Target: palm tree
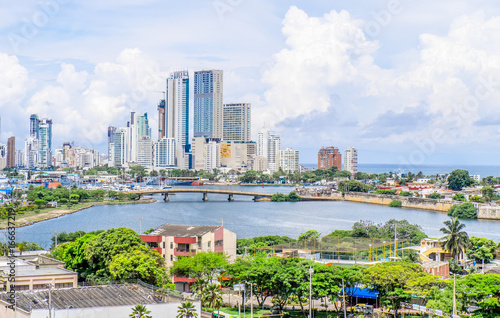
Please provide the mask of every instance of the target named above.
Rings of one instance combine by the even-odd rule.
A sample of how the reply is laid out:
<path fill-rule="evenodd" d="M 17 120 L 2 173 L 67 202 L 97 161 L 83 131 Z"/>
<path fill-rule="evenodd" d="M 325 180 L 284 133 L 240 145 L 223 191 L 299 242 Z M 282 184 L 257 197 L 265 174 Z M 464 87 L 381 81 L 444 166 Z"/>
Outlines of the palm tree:
<path fill-rule="evenodd" d="M 146 314 L 148 314 L 152 311 L 148 310 L 147 309 L 145 305 L 136 305 L 136 306 L 132 308 L 132 312 L 129 316 L 129 317 L 134 318 L 151 318 L 153 317 Z"/>
<path fill-rule="evenodd" d="M 451 253 L 453 259 L 457 260 L 457 256 L 463 253 L 463 252 L 469 243 L 469 238 L 467 233 L 463 229 L 465 228 L 465 224 L 460 223 L 456 217 L 444 222 L 445 227 L 440 229 L 441 232 L 446 235 L 441 239 L 444 239 L 442 246 L 445 250 Z"/>
<path fill-rule="evenodd" d="M 198 317 L 194 304 L 188 300 L 184 302 L 178 307 L 178 313 L 176 317 L 177 318 L 191 318 Z"/>
<path fill-rule="evenodd" d="M 201 300 L 202 304 L 206 307 L 212 308 L 213 312 L 214 312 L 219 309 L 222 304 L 222 297 L 220 288 L 219 284 L 213 283 L 208 284 L 203 290 L 203 294 L 201 296 Z"/>

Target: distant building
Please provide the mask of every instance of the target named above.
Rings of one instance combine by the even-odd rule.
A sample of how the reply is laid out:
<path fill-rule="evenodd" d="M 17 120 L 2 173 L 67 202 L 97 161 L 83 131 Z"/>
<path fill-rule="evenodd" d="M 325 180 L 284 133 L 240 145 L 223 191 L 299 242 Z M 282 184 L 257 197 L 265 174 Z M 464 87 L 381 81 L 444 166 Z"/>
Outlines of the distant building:
<path fill-rule="evenodd" d="M 237 237 L 235 233 L 228 230 L 222 226 L 192 225 L 182 225 L 164 224 L 148 235 L 140 235 L 141 239 L 149 246 L 154 249 L 164 257 L 166 266 L 170 268 L 179 256 L 192 256 L 197 253 L 210 251 L 214 252 L 225 253 L 229 258 L 230 263 L 236 261 L 236 243 Z M 195 279 L 187 277 L 180 277 L 174 276 L 173 279 L 176 286 L 177 290 L 188 292 Z"/>
<path fill-rule="evenodd" d="M 268 170 L 271 172 L 277 171 L 279 167 L 278 157 L 278 153 L 281 148 L 281 142 L 280 137 L 278 134 L 271 132 L 268 129 L 264 128 L 259 131 L 258 135 L 257 144 L 257 149 L 256 156 L 260 156 L 266 158 Z"/>
<path fill-rule="evenodd" d="M 153 152 L 154 148 L 153 146 L 153 142 L 149 136 L 144 136 L 139 140 L 138 145 L 138 147 L 137 164 L 141 165 L 145 167 L 152 167 L 153 165 Z"/>
<path fill-rule="evenodd" d="M 158 168 L 171 168 L 175 167 L 175 163 L 176 143 L 174 138 L 165 138 L 165 137 L 154 143 L 154 166 Z"/>
<path fill-rule="evenodd" d="M 64 262 L 59 261 L 46 256 L 38 255 L 31 256 L 27 255 L 21 255 L 16 257 L 15 272 L 15 281 L 14 286 L 16 291 L 47 289 L 50 283 L 53 288 L 77 287 L 78 275 L 76 272 L 68 270 L 64 268 Z M 11 284 L 7 281 L 11 269 L 9 257 L 0 257 L 0 286 L 7 291 L 11 290 Z"/>
<path fill-rule="evenodd" d="M 357 149 L 354 147 L 348 147 L 344 152 L 344 170 L 348 171 L 353 175 L 357 173 L 358 169 L 358 156 Z"/>
<path fill-rule="evenodd" d="M 290 148 L 286 148 L 285 150 L 279 150 L 279 168 L 281 168 L 284 172 L 291 173 L 297 171 L 298 173 L 299 169 L 299 152 L 298 150 L 294 150 Z"/>
<path fill-rule="evenodd" d="M 159 102 L 159 103 L 157 107 L 158 113 L 158 140 L 159 140 L 165 137 L 166 133 L 166 110 L 165 106 L 166 104 L 164 99 Z"/>
<path fill-rule="evenodd" d="M 108 165 L 109 167 L 113 167 L 114 165 L 114 134 L 116 130 L 116 127 L 112 126 L 109 126 L 107 135 L 108 137 Z"/>
<path fill-rule="evenodd" d="M 224 104 L 223 129 L 223 141 L 247 142 L 251 141 L 251 105 L 247 103 L 239 103 L 235 104 Z"/>
<path fill-rule="evenodd" d="M 338 148 L 332 147 L 323 147 L 318 153 L 318 169 L 327 170 L 331 168 L 332 167 L 336 167 L 338 171 L 341 171 L 341 154 Z"/>
<path fill-rule="evenodd" d="M 195 72 L 194 73 L 194 137 L 201 137 L 222 139 L 223 135 L 223 70 L 204 70 Z"/>
<path fill-rule="evenodd" d="M 114 139 L 113 145 L 114 155 L 113 153 L 114 165 L 116 167 L 121 167 L 126 166 L 129 158 L 128 156 L 129 152 L 129 143 L 127 142 L 129 137 L 129 131 L 125 126 L 116 130 L 113 135 L 113 141 Z"/>
<path fill-rule="evenodd" d="M 189 75 L 187 70 L 172 72 L 167 79 L 165 107 L 165 138 L 173 138 L 175 141 L 175 165 L 180 169 L 189 169 L 189 157 L 188 153 L 190 152 L 189 137 Z"/>
<path fill-rule="evenodd" d="M 11 168 L 16 166 L 16 154 L 15 141 L 15 137 L 13 136 L 9 138 L 7 144 L 7 155 L 6 166 L 7 168 Z"/>
<path fill-rule="evenodd" d="M 44 118 L 45 119 L 40 120 L 38 125 L 39 147 L 39 152 L 38 165 L 43 168 L 48 167 L 52 165 L 52 120 Z"/>

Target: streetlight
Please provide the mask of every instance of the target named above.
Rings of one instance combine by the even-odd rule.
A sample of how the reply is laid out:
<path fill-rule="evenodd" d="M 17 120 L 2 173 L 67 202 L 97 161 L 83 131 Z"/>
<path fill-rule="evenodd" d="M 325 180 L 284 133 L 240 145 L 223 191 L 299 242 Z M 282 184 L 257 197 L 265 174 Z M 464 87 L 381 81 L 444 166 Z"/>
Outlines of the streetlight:
<path fill-rule="evenodd" d="M 371 250 L 372 244 L 369 244 L 369 262 L 373 261 L 372 260 L 371 255 Z"/>
<path fill-rule="evenodd" d="M 310 266 L 309 271 L 310 276 L 309 279 L 310 283 L 309 290 L 309 318 L 313 317 L 312 316 L 312 274 L 314 273 L 314 269 L 311 267 Z"/>

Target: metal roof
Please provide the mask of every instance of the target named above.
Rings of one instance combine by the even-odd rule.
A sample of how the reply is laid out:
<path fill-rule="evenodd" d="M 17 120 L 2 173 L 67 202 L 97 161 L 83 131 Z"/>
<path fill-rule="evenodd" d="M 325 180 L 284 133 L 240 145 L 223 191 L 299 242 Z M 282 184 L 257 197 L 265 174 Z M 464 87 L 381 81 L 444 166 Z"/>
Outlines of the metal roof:
<path fill-rule="evenodd" d="M 121 306 L 134 306 L 138 304 L 151 304 L 164 303 L 161 299 L 154 296 L 152 291 L 138 285 L 132 284 L 124 285 L 108 285 L 84 287 L 55 289 L 51 289 L 51 298 L 52 308 L 57 309 Z M 29 312 L 33 309 L 48 309 L 49 290 L 42 290 L 38 291 L 16 291 L 17 303 L 17 307 Z M 6 301 L 9 297 L 9 293 L 0 293 L 0 299 Z"/>
<path fill-rule="evenodd" d="M 159 227 L 153 232 L 148 235 L 155 236 L 166 236 L 189 237 L 194 237 L 201 236 L 207 233 L 212 232 L 220 228 L 221 226 L 194 225 L 180 225 L 168 224 L 164 224 Z"/>

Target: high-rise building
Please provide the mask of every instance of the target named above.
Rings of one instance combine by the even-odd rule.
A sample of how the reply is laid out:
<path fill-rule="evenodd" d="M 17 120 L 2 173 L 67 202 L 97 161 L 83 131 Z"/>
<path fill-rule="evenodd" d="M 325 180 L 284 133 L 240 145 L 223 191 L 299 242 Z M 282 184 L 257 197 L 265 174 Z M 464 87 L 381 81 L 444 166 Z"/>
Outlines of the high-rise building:
<path fill-rule="evenodd" d="M 323 147 L 318 153 L 318 169 L 327 170 L 331 168 L 332 167 L 336 167 L 338 171 L 341 171 L 341 154 L 338 148 L 332 147 Z"/>
<path fill-rule="evenodd" d="M 140 139 L 138 143 L 138 148 L 137 163 L 140 165 L 147 167 L 151 167 L 153 164 L 153 142 L 149 136 L 145 136 Z"/>
<path fill-rule="evenodd" d="M 116 130 L 114 134 L 114 153 L 113 157 L 114 161 L 114 167 L 120 167 L 125 166 L 128 161 L 127 155 L 129 151 L 128 147 L 129 143 L 127 142 L 129 137 L 129 129 L 124 127 L 123 127 Z"/>
<path fill-rule="evenodd" d="M 176 143 L 174 138 L 163 138 L 158 141 L 154 143 L 154 166 L 159 168 L 174 167 L 175 165 L 175 156 L 176 150 L 175 152 Z"/>
<path fill-rule="evenodd" d="M 165 106 L 166 104 L 164 99 L 159 102 L 159 103 L 157 107 L 158 113 L 158 140 L 159 140 L 165 137 L 166 131 L 166 117 Z"/>
<path fill-rule="evenodd" d="M 251 105 L 247 103 L 238 103 L 236 104 L 225 104 L 223 110 L 223 141 L 249 142 L 251 139 Z"/>
<path fill-rule="evenodd" d="M 112 126 L 109 126 L 108 129 L 108 165 L 109 167 L 113 167 L 114 165 L 114 134 L 116 130 L 116 127 Z"/>
<path fill-rule="evenodd" d="M 38 115 L 34 114 L 33 113 L 30 117 L 30 137 L 37 139 L 39 138 L 39 130 L 38 132 L 39 126 L 39 122 Z"/>
<path fill-rule="evenodd" d="M 278 155 L 279 153 L 279 168 L 280 168 L 285 172 L 289 173 L 297 171 L 299 171 L 299 152 L 298 150 L 294 150 L 290 148 L 286 148 L 285 150 L 279 150 Z"/>
<path fill-rule="evenodd" d="M 278 153 L 281 148 L 281 142 L 280 137 L 278 134 L 270 132 L 268 129 L 264 128 L 259 131 L 258 135 L 257 146 L 257 152 L 256 156 L 261 163 L 261 166 L 266 166 L 270 172 L 274 172 L 278 170 L 279 166 L 278 159 Z M 265 157 L 265 160 L 261 159 Z"/>
<path fill-rule="evenodd" d="M 16 156 L 15 141 L 15 137 L 13 136 L 9 138 L 7 144 L 7 155 L 6 166 L 7 168 L 11 168 L 16 166 Z"/>
<path fill-rule="evenodd" d="M 348 171 L 353 175 L 357 173 L 358 169 L 358 158 L 357 149 L 354 147 L 349 147 L 345 150 L 344 155 L 344 170 Z"/>
<path fill-rule="evenodd" d="M 175 149 L 176 153 L 175 158 L 177 167 L 181 169 L 189 169 L 189 156 L 188 154 L 190 150 L 189 139 L 189 75 L 187 70 L 172 72 L 167 79 L 166 91 L 165 120 L 165 128 L 166 130 L 165 137 L 175 139 Z"/>
<path fill-rule="evenodd" d="M 42 167 L 48 167 L 52 165 L 52 120 L 44 118 L 44 119 L 40 120 L 38 124 L 39 149 L 38 165 Z"/>
<path fill-rule="evenodd" d="M 221 139 L 223 136 L 223 70 L 205 70 L 203 71 L 198 71 L 194 73 L 194 137 L 199 137 L 216 138 Z"/>
<path fill-rule="evenodd" d="M 147 113 L 145 113 L 142 115 L 136 114 L 135 112 L 131 112 L 131 118 L 127 125 L 129 129 L 129 136 L 128 142 L 129 146 L 128 148 L 129 152 L 128 157 L 128 162 L 134 163 L 138 162 L 139 145 L 139 141 L 143 139 L 143 137 L 151 137 L 151 131 L 149 127 L 149 123 Z"/>

